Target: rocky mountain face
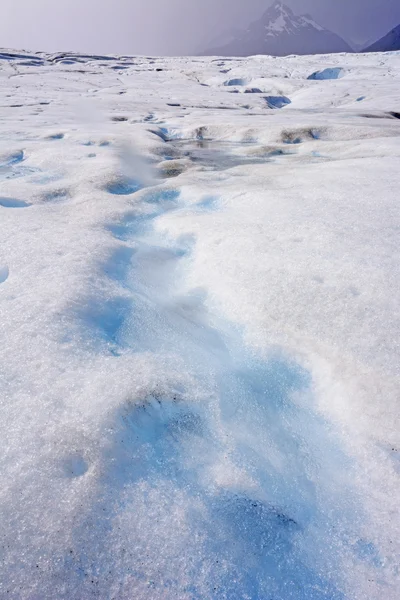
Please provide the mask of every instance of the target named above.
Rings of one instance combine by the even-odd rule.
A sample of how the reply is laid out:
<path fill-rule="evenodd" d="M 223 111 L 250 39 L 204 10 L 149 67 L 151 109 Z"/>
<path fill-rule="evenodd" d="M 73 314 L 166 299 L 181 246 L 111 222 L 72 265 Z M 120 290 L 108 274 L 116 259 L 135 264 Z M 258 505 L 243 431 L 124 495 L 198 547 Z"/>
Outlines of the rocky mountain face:
<path fill-rule="evenodd" d="M 369 46 L 363 50 L 365 52 L 380 52 L 395 51 L 400 50 L 400 24 L 393 29 L 386 35 Z"/>

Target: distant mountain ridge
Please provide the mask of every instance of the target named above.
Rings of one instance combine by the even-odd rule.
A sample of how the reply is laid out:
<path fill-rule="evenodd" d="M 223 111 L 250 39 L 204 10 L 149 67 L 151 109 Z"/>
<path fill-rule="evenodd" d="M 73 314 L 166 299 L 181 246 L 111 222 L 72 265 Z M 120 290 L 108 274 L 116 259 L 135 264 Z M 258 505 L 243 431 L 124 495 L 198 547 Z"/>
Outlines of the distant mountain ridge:
<path fill-rule="evenodd" d="M 277 1 L 267 9 L 263 16 L 258 21 L 251 23 L 247 30 L 236 33 L 230 42 L 208 49 L 200 54 L 205 55 L 246 56 L 261 54 L 280 56 L 292 54 L 304 55 L 309 54 L 348 52 L 352 52 L 351 47 L 339 36 L 315 22 L 310 15 L 296 16 L 291 9 L 282 2 Z"/>
<path fill-rule="evenodd" d="M 380 52 L 395 51 L 400 50 L 400 24 L 393 29 L 387 34 L 372 44 L 366 47 L 363 51 L 366 52 Z"/>

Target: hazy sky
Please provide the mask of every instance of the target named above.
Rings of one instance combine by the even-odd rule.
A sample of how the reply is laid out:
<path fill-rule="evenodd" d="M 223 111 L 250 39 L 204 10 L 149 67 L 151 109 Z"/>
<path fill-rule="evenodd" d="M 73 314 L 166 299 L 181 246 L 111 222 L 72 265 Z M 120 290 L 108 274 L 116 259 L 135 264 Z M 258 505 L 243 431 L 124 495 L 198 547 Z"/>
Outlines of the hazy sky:
<path fill-rule="evenodd" d="M 196 52 L 219 34 L 234 27 L 242 28 L 262 14 L 273 0 L 62 0 L 21 0 L 14 2 L 7 0 L 2 12 L 0 23 L 0 47 L 8 47 L 38 50 L 73 50 L 85 52 L 138 54 L 186 54 Z M 362 42 L 371 38 L 375 40 L 400 22 L 400 0 L 285 0 L 297 14 L 308 12 L 319 22 L 351 41 Z"/>

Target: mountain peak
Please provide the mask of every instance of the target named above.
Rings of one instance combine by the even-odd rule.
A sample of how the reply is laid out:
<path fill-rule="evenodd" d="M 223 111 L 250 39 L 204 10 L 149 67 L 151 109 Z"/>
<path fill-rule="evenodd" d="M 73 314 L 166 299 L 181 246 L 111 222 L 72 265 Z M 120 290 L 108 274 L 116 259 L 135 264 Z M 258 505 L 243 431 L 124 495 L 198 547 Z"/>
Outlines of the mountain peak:
<path fill-rule="evenodd" d="M 280 0 L 278 0 L 266 9 L 262 18 L 263 22 L 265 20 L 271 21 L 270 20 L 280 17 L 280 16 L 285 17 L 293 17 L 294 15 L 293 11 L 286 5 Z"/>
<path fill-rule="evenodd" d="M 319 54 L 339 52 L 353 52 L 346 42 L 337 35 L 316 23 L 310 15 L 296 16 L 290 8 L 280 0 L 276 0 L 265 12 L 259 20 L 251 24 L 246 30 L 241 32 L 229 43 L 207 51 L 206 54 L 218 55 L 247 56 L 258 54 L 268 54 L 278 56 L 282 56 L 290 54 Z"/>
<path fill-rule="evenodd" d="M 281 1 L 278 0 L 268 8 L 263 15 L 259 23 L 268 31 L 267 35 L 272 36 L 284 31 L 288 32 L 291 29 L 292 25 L 296 18 L 292 10 Z"/>

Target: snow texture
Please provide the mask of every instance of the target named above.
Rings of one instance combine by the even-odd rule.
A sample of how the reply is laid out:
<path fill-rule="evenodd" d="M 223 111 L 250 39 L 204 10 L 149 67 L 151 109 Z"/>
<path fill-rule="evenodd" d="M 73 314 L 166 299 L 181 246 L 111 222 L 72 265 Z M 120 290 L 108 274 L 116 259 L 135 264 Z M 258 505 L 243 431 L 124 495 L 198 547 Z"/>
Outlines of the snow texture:
<path fill-rule="evenodd" d="M 2 343 L 0 368 L 1 520 L 0 599 L 220 600 L 398 600 L 400 540 L 399 499 L 399 257 L 400 56 L 374 54 L 276 58 L 220 59 L 92 56 L 69 53 L 44 54 L 4 50 L 0 56 L 0 239 L 0 303 Z M 345 72 L 345 77 L 329 81 L 309 80 L 310 73 Z"/>

